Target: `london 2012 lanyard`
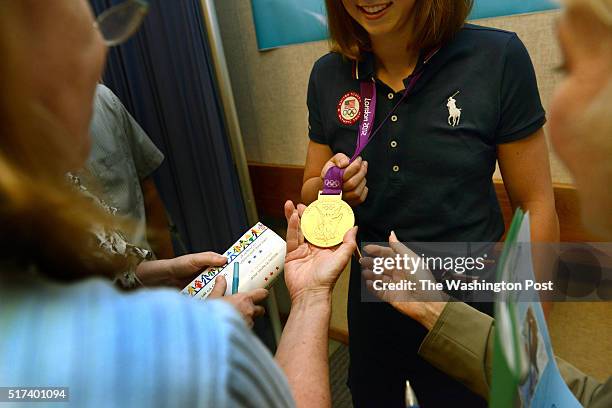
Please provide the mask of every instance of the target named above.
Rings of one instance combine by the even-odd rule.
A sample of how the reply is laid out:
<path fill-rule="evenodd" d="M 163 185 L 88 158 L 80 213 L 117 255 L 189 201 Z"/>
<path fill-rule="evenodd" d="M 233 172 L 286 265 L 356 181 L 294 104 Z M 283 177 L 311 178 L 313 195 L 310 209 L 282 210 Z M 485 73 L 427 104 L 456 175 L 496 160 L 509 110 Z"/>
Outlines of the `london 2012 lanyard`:
<path fill-rule="evenodd" d="M 381 122 L 373 131 L 376 105 L 376 84 L 374 78 L 370 80 L 362 81 L 360 85 L 360 94 L 363 105 L 363 110 L 357 133 L 356 149 L 353 155 L 350 159 L 350 164 L 356 159 L 408 95 L 412 91 L 423 72 L 422 65 L 411 77 L 400 99 Z M 321 194 L 326 195 L 338 195 L 342 193 L 343 178 L 344 170 L 336 166 L 332 166 L 326 173 L 323 182 L 323 190 Z"/>

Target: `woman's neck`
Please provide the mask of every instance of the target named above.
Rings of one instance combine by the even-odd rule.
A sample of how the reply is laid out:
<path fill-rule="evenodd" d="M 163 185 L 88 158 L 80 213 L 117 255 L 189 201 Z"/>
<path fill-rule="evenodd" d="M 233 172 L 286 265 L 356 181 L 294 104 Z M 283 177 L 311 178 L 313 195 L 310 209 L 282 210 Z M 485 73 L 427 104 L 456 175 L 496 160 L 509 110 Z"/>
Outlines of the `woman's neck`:
<path fill-rule="evenodd" d="M 417 64 L 420 50 L 416 47 L 410 46 L 412 35 L 411 29 L 401 34 L 391 33 L 384 35 L 370 37 L 372 49 L 376 63 L 376 74 L 378 78 L 389 86 L 395 91 L 404 90 L 403 80 L 413 72 Z"/>

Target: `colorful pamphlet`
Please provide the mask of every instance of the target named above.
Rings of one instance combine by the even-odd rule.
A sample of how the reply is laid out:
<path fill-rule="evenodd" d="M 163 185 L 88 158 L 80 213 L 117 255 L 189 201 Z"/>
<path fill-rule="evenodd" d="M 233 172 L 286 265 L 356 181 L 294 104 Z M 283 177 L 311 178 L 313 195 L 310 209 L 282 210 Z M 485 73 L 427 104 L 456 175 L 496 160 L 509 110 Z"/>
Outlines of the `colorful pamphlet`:
<path fill-rule="evenodd" d="M 239 262 L 239 268 L 235 268 L 239 273 L 238 293 L 261 288 L 269 288 L 283 271 L 286 249 L 286 242 L 273 231 L 260 222 L 250 229 L 223 254 L 228 258 L 227 263 L 220 267 L 210 267 L 201 272 L 190 284 L 183 289 L 182 293 L 201 299 L 207 298 L 214 286 L 215 278 L 220 275 L 224 275 L 228 286 L 224 295 L 231 295 L 234 278 L 234 264 Z"/>

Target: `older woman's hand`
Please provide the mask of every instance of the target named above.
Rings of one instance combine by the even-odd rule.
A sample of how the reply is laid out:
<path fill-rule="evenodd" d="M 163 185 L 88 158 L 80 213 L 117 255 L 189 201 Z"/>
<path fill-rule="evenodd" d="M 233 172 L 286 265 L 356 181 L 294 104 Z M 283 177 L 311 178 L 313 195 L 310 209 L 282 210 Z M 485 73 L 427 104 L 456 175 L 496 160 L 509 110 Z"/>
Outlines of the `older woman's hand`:
<path fill-rule="evenodd" d="M 136 273 L 138 277 L 145 286 L 173 286 L 182 288 L 204 269 L 210 266 L 223 266 L 227 261 L 226 257 L 213 252 L 201 252 L 164 260 L 145 261 L 139 265 Z M 254 318 L 265 314 L 264 307 L 259 305 L 268 297 L 268 290 L 261 288 L 247 292 L 224 296 L 227 286 L 227 282 L 223 276 L 217 276 L 215 284 L 208 299 L 219 298 L 229 303 L 239 311 L 248 327 L 254 327 Z"/>
<path fill-rule="evenodd" d="M 413 271 L 402 270 L 396 267 L 382 268 L 382 273 L 374 273 L 374 258 L 381 258 L 395 259 L 397 255 L 417 258 L 416 254 L 404 245 L 399 242 L 394 232 L 391 232 L 389 239 L 389 247 L 374 245 L 367 245 L 364 249 L 365 253 L 374 256 L 361 258 L 362 275 L 366 281 L 367 288 L 381 299 L 390 304 L 397 310 L 420 323 L 430 331 L 446 304 L 448 296 L 442 291 L 428 290 L 422 290 L 421 281 L 428 281 L 435 282 L 435 278 L 427 268 L 420 267 Z M 407 288 L 408 282 L 412 282 L 412 289 Z"/>
<path fill-rule="evenodd" d="M 264 307 L 260 305 L 267 297 L 269 293 L 267 289 L 261 288 L 255 289 L 247 292 L 243 292 L 225 296 L 224 294 L 227 288 L 227 282 L 224 276 L 220 275 L 216 277 L 214 286 L 210 294 L 207 299 L 220 299 L 229 303 L 238 311 L 239 311 L 247 325 L 252 328 L 254 325 L 254 318 L 260 316 L 264 315 L 265 311 Z"/>
<path fill-rule="evenodd" d="M 138 265 L 136 272 L 138 279 L 146 286 L 170 286 L 182 288 L 189 284 L 200 271 L 210 266 L 222 266 L 227 262 L 227 258 L 219 254 L 212 252 L 202 252 L 185 255 L 170 259 L 146 261 Z"/>
<path fill-rule="evenodd" d="M 353 227 L 345 235 L 342 244 L 334 248 L 319 248 L 305 241 L 300 226 L 300 217 L 305 209 L 305 205 L 299 204 L 297 209 L 291 201 L 287 201 L 285 205 L 285 215 L 288 221 L 287 240 L 287 252 L 284 271 L 286 284 L 293 303 L 313 296 L 328 300 L 339 276 L 346 266 L 356 248 L 356 239 L 357 227 Z"/>

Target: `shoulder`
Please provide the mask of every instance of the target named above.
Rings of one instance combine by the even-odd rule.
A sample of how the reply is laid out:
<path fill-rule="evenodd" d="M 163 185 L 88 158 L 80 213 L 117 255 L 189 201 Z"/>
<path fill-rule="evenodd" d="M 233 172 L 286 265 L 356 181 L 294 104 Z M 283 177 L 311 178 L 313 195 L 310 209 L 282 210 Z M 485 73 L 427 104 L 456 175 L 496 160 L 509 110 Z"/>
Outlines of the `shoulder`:
<path fill-rule="evenodd" d="M 98 84 L 96 88 L 95 100 L 96 110 L 97 111 L 100 109 L 105 109 L 111 111 L 118 110 L 122 110 L 123 106 L 118 98 L 109 88 L 102 84 Z"/>
<path fill-rule="evenodd" d="M 341 54 L 336 52 L 330 52 L 321 57 L 314 63 L 312 71 L 311 78 L 318 78 L 322 76 L 327 76 L 341 72 L 348 72 L 350 75 L 353 61 L 347 58 Z"/>
<path fill-rule="evenodd" d="M 446 54 L 453 57 L 459 56 L 469 58 L 472 64 L 485 64 L 493 66 L 503 66 L 510 59 L 516 59 L 522 62 L 526 61 L 529 57 L 528 51 L 516 33 L 496 28 L 482 26 L 471 24 L 466 24 L 446 47 Z"/>
<path fill-rule="evenodd" d="M 94 102 L 94 111 L 90 126 L 90 131 L 92 134 L 94 141 L 99 138 L 107 138 L 112 137 L 117 133 L 117 129 L 124 120 L 125 108 L 119 99 L 109 88 L 102 84 L 98 84 L 96 90 Z"/>
<path fill-rule="evenodd" d="M 80 298 L 80 310 L 85 314 L 95 314 L 99 313 L 110 321 L 114 320 L 113 326 L 141 336 L 149 334 L 153 337 L 159 334 L 163 337 L 170 336 L 178 342 L 183 341 L 190 344 L 207 343 L 214 344 L 221 347 L 214 352 L 211 348 L 210 353 L 218 353 L 219 358 L 225 358 L 222 345 L 227 344 L 230 338 L 235 337 L 237 333 L 247 332 L 246 327 L 237 311 L 229 303 L 219 300 L 202 301 L 180 294 L 174 289 L 143 289 L 127 293 L 121 292 L 104 281 L 92 280 L 69 287 L 65 295 L 68 299 Z"/>
<path fill-rule="evenodd" d="M 478 42 L 478 45 L 493 46 L 503 46 L 513 39 L 518 38 L 516 33 L 509 31 L 491 27 L 477 25 L 467 23 L 459 32 L 457 37 L 470 41 Z"/>
<path fill-rule="evenodd" d="M 46 282 L 38 286 L 35 294 L 25 287 L 12 292 L 13 307 L 21 314 L 19 321 L 28 322 L 35 320 L 37 326 L 44 327 L 44 334 L 33 327 L 29 346 L 42 351 L 35 356 L 19 362 L 24 367 L 36 367 L 36 370 L 27 370 L 26 376 L 29 383 L 47 383 L 51 380 L 67 385 L 76 390 L 71 396 L 77 406 L 96 406 L 90 396 L 99 392 L 115 395 L 114 406 L 120 406 L 134 398 L 143 398 L 143 406 L 153 406 L 161 383 L 164 388 L 164 394 L 172 396 L 173 406 L 228 406 L 228 381 L 233 368 L 233 338 L 241 337 L 247 345 L 258 341 L 246 328 L 237 312 L 227 303 L 220 301 L 200 301 L 181 295 L 170 289 L 136 291 L 128 294 L 120 292 L 107 282 L 97 279 L 70 285 L 59 285 Z M 18 331 L 7 327 L 5 341 L 19 348 L 23 338 Z M 63 370 L 57 371 L 57 355 L 69 364 Z M 0 383 L 5 374 L 0 366 Z"/>
<path fill-rule="evenodd" d="M 103 85 L 105 84 L 98 83 L 96 87 L 96 98 L 102 100 L 111 100 L 117 97 L 116 96 L 107 86 Z"/>
<path fill-rule="evenodd" d="M 169 343 L 165 345 L 166 359 L 165 365 L 172 368 L 166 383 L 168 388 L 176 390 L 172 394 L 189 394 L 190 390 L 201 390 L 201 399 L 198 404 L 183 403 L 176 406 L 199 406 L 204 402 L 204 406 L 233 407 L 247 400 L 259 401 L 253 406 L 265 406 L 267 402 L 273 401 L 272 406 L 288 407 L 293 405 L 289 386 L 282 372 L 275 362 L 271 353 L 246 326 L 241 316 L 226 302 L 219 300 L 203 301 L 189 298 L 164 290 L 134 296 L 134 301 L 143 302 L 154 311 L 156 318 L 165 317 L 169 321 L 162 337 L 167 339 Z M 164 301 L 163 306 L 152 304 L 159 302 L 158 298 Z M 184 372 L 187 367 L 191 368 L 191 372 Z"/>
<path fill-rule="evenodd" d="M 90 279 L 85 281 L 69 285 L 49 284 L 46 288 L 44 293 L 48 295 L 50 300 L 57 301 L 62 298 L 64 304 L 79 303 L 79 310 L 83 313 L 92 313 L 99 309 L 111 308 L 113 313 L 104 315 L 111 319 L 126 311 L 149 313 L 159 313 L 160 318 L 156 322 L 170 326 L 175 323 L 175 319 L 169 318 L 175 312 L 182 312 L 187 315 L 196 314 L 200 316 L 205 316 L 210 325 L 202 326 L 224 326 L 228 320 L 241 322 L 240 316 L 228 303 L 220 301 L 199 301 L 181 294 L 172 289 L 144 289 L 131 292 L 121 292 L 106 281 L 99 279 Z"/>
<path fill-rule="evenodd" d="M 498 55 L 503 56 L 510 54 L 518 53 L 526 55 L 527 51 L 523 43 L 515 32 L 489 27 L 472 24 L 466 24 L 459 32 L 453 42 L 453 46 L 462 49 L 466 49 L 484 56 Z"/>

